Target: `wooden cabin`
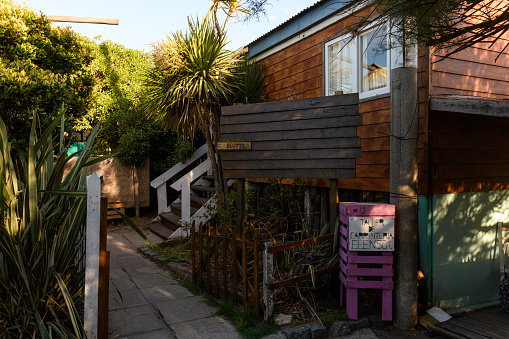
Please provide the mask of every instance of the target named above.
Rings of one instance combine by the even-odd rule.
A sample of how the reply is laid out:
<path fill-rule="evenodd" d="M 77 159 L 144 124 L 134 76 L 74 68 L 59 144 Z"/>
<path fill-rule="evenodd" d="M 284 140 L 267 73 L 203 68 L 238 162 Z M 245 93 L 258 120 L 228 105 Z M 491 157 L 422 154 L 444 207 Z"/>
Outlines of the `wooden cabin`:
<path fill-rule="evenodd" d="M 497 301 L 499 280 L 496 223 L 509 221 L 509 49 L 505 50 L 495 63 L 497 55 L 509 40 L 507 35 L 491 47 L 480 44 L 451 56 L 443 61 L 436 62 L 443 51 L 418 46 L 414 61 L 418 69 L 418 169 L 419 233 L 419 269 L 424 273 L 426 286 L 419 291 L 421 300 L 446 309 L 489 305 Z M 266 101 L 285 101 L 359 92 L 358 111 L 363 120 L 356 128 L 363 154 L 355 160 L 355 177 L 338 180 L 339 197 L 342 201 L 342 192 L 369 192 L 368 197 L 388 197 L 390 193 L 390 123 L 391 101 L 390 70 L 399 62 L 391 49 L 362 56 L 361 50 L 370 50 L 369 43 L 384 38 L 384 27 L 367 28 L 351 41 L 346 33 L 347 27 L 359 20 L 364 10 L 353 7 L 344 7 L 335 1 L 322 0 L 312 5 L 276 28 L 249 44 L 249 56 L 266 67 Z M 328 180 L 307 180 L 310 186 L 328 186 Z"/>

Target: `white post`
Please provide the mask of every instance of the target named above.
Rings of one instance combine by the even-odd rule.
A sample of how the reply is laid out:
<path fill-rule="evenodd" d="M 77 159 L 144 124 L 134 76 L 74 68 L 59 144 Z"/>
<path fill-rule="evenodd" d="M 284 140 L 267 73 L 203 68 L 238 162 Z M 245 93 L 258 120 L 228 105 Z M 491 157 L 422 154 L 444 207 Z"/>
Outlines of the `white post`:
<path fill-rule="evenodd" d="M 92 339 L 97 339 L 98 321 L 98 299 L 99 267 L 99 253 L 100 231 L 100 197 L 101 189 L 100 178 L 97 172 L 87 176 L 87 207 L 86 230 L 86 245 L 85 278 L 84 318 L 84 327 L 87 338 Z"/>
<path fill-rule="evenodd" d="M 158 187 L 157 188 L 157 192 L 158 210 L 158 214 L 161 214 L 168 206 L 167 201 L 167 197 L 166 182 L 164 182 Z"/>
<path fill-rule="evenodd" d="M 264 242 L 263 261 L 263 291 L 264 313 L 264 320 L 268 321 L 274 310 L 274 300 L 273 291 L 269 289 L 269 285 L 273 283 L 274 276 L 273 271 L 273 254 L 269 253 L 269 249 L 273 244 L 270 242 Z"/>
<path fill-rule="evenodd" d="M 184 222 L 188 224 L 189 224 L 191 220 L 190 209 L 190 181 L 191 180 L 187 179 L 182 182 L 181 191 L 182 198 L 181 201 L 181 206 L 182 208 L 181 213 L 181 217 Z"/>

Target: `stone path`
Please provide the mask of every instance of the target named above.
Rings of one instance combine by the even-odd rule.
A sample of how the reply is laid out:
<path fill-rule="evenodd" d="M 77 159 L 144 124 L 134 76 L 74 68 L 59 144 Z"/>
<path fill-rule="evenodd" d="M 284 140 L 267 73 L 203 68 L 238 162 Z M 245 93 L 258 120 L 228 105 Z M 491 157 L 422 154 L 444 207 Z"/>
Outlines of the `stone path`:
<path fill-rule="evenodd" d="M 241 337 L 235 327 L 228 321 L 214 315 L 217 309 L 206 304 L 200 296 L 195 296 L 170 277 L 169 273 L 159 268 L 151 261 L 145 258 L 137 252 L 137 247 L 146 244 L 144 240 L 131 230 L 113 228 L 108 231 L 108 249 L 110 253 L 110 280 L 109 321 L 110 339 L 128 338 L 133 339 L 152 339 L 175 338 L 180 339 L 203 338 L 233 339 Z M 146 231 L 148 239 L 154 242 L 158 242 L 159 238 L 151 233 Z"/>

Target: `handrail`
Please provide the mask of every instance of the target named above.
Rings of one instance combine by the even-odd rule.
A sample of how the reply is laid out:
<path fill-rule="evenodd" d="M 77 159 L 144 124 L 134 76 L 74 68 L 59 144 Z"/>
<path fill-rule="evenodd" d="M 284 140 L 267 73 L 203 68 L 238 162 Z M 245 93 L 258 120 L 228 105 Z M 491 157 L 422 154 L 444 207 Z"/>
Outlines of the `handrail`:
<path fill-rule="evenodd" d="M 178 191 L 179 191 L 183 182 L 186 181 L 190 183 L 198 178 L 203 174 L 208 171 L 211 167 L 210 161 L 204 161 L 192 170 L 182 177 L 173 183 L 170 187 Z"/>
<path fill-rule="evenodd" d="M 179 163 L 175 165 L 167 171 L 155 179 L 150 183 L 151 187 L 156 188 L 162 185 L 168 180 L 183 170 L 208 152 L 207 145 L 205 144 L 195 151 L 189 159 L 182 163 Z"/>

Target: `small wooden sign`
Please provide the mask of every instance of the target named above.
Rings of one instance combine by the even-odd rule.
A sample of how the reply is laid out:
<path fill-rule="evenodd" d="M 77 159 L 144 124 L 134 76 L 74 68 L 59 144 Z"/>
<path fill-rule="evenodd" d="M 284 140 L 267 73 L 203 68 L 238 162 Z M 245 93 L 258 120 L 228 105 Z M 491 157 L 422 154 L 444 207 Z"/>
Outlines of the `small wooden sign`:
<path fill-rule="evenodd" d="M 227 151 L 246 150 L 251 150 L 251 142 L 218 142 L 217 150 L 222 151 Z"/>

